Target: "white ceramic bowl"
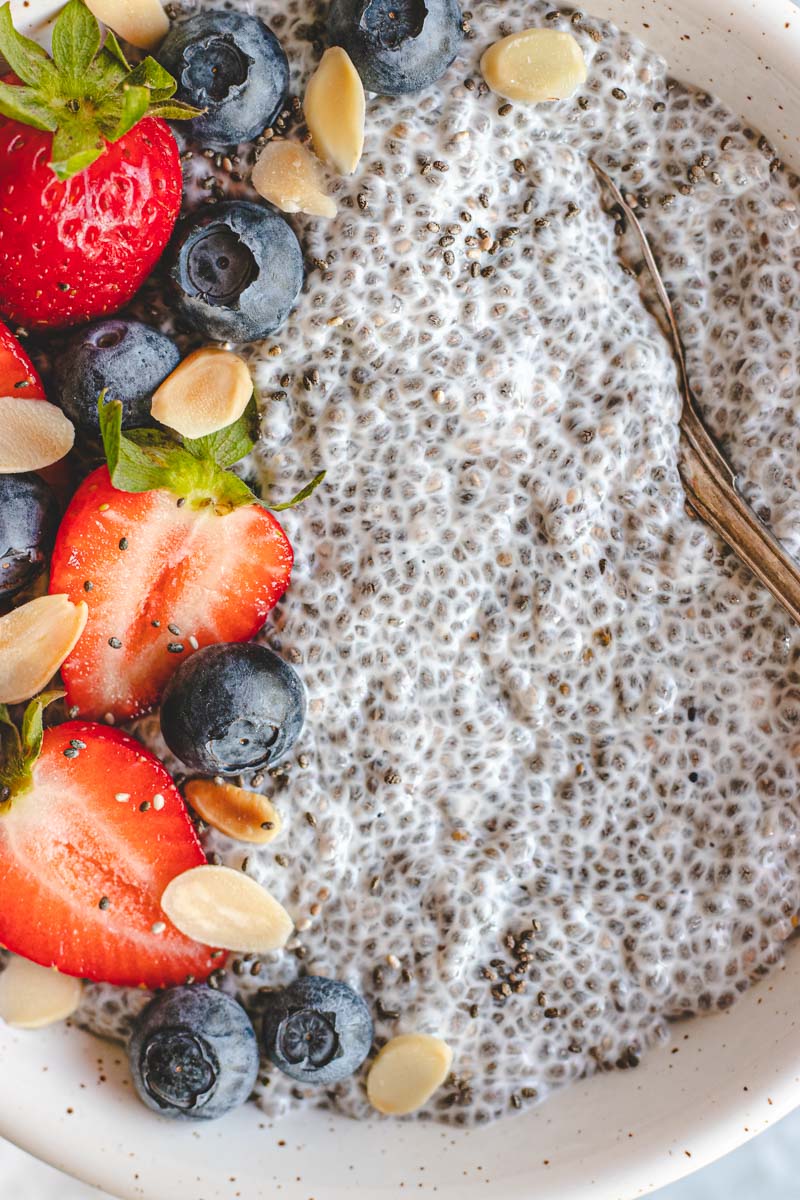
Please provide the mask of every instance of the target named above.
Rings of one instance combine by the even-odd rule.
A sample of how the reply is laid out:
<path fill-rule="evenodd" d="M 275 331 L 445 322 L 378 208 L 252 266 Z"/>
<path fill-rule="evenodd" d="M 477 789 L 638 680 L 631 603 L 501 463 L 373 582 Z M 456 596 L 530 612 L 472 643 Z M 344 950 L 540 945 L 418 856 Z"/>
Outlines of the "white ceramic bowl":
<path fill-rule="evenodd" d="M 800 952 L 790 950 L 786 964 L 726 1013 L 676 1026 L 673 1045 L 649 1056 L 636 1072 L 617 1072 L 568 1088 L 537 1110 L 488 1128 L 463 1133 L 432 1125 L 392 1121 L 355 1123 L 318 1113 L 301 1115 L 273 1127 L 253 1105 L 209 1127 L 185 1127 L 154 1117 L 132 1097 L 122 1052 L 70 1028 L 22 1035 L 0 1026 L 0 1133 L 42 1159 L 127 1200 L 337 1200 L 361 1196 L 371 1200 L 436 1194 L 438 1200 L 547 1200 L 629 1200 L 676 1179 L 733 1149 L 800 1104 Z M 664 55 L 676 75 L 715 92 L 772 139 L 780 154 L 800 171 L 800 10 L 785 0 L 589 0 L 587 11 L 610 17 Z M 56 0 L 33 0 L 41 7 L 57 8 Z"/>

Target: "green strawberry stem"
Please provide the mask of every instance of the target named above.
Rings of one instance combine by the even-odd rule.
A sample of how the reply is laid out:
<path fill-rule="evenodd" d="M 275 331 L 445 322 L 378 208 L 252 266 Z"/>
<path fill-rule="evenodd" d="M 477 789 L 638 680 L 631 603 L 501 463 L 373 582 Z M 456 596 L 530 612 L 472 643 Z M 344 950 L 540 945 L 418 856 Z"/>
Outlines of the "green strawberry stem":
<path fill-rule="evenodd" d="M 162 430 L 144 429 L 122 432 L 122 404 L 116 400 L 107 401 L 105 390 L 98 401 L 100 429 L 112 484 L 120 490 L 135 493 L 161 489 L 168 490 L 195 509 L 213 506 L 219 516 L 243 506 L 257 504 L 272 511 L 284 511 L 306 500 L 325 478 L 326 471 L 320 472 L 290 500 L 274 505 L 260 499 L 243 480 L 229 469 L 254 449 L 259 416 L 254 395 L 239 420 L 219 432 L 199 439 L 179 438 Z"/>
<path fill-rule="evenodd" d="M 33 768 L 41 752 L 43 736 L 43 711 L 49 704 L 65 695 L 60 689 L 43 693 L 31 700 L 26 708 L 20 729 L 14 724 L 5 705 L 0 705 L 0 816 L 6 813 L 12 805 L 13 800 L 31 787 Z"/>
<path fill-rule="evenodd" d="M 62 182 L 90 166 L 104 153 L 107 143 L 117 142 L 145 116 L 156 116 L 171 120 L 193 118 L 202 112 L 173 98 L 178 84 L 152 57 L 147 57 L 135 67 L 130 66 L 113 32 L 108 30 L 103 41 L 99 23 L 82 0 L 69 0 L 53 26 L 51 58 L 38 44 L 18 33 L 13 24 L 9 1 L 0 6 L 0 55 L 4 57 L 22 85 L 0 81 L 0 115 L 53 134 L 51 168 Z"/>

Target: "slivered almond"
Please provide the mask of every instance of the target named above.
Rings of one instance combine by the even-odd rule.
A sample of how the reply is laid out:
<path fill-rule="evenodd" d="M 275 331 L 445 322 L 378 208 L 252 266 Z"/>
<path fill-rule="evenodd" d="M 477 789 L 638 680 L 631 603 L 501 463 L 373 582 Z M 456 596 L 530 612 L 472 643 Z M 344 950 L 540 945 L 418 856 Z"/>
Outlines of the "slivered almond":
<path fill-rule="evenodd" d="M 331 218 L 337 215 L 337 204 L 326 194 L 324 177 L 319 162 L 305 146 L 282 139 L 274 139 L 265 145 L 252 171 L 252 182 L 259 194 L 285 213 L 304 213 L 309 215 Z"/>
<path fill-rule="evenodd" d="M 58 407 L 45 401 L 18 397 L 0 397 L 0 473 L 18 473 L 42 469 L 62 459 L 72 448 L 75 436 L 73 424 Z"/>
<path fill-rule="evenodd" d="M 285 945 L 293 929 L 293 922 L 283 906 L 253 879 L 242 872 L 223 866 L 206 865 L 190 869 L 173 879 L 164 891 L 161 900 L 162 909 L 179 931 L 198 942 L 240 952 L 262 953 L 281 948 Z"/>
<path fill-rule="evenodd" d="M 315 149 L 319 157 L 343 175 L 351 175 L 355 170 L 363 153 L 365 122 L 365 95 L 360 76 L 345 50 L 340 47 L 332 47 L 325 52 L 307 87 L 304 103 L 305 116 Z"/>
<path fill-rule="evenodd" d="M 235 422 L 244 412 L 253 393 L 253 381 L 245 361 L 233 352 L 219 348 L 204 348 L 194 352 L 184 359 L 159 387 L 152 397 L 151 412 L 155 419 L 186 437 L 199 438 L 216 432 Z"/>
<path fill-rule="evenodd" d="M 81 636 L 87 621 L 88 608 L 84 601 L 74 605 L 66 595 L 48 595 L 30 601 L 0 618 L 0 703 L 11 704 L 28 700 L 41 691 L 54 676 Z"/>
<path fill-rule="evenodd" d="M 96 18 L 108 26 L 116 33 L 136 47 L 147 50 L 153 49 L 162 41 L 169 29 L 169 20 L 159 0 L 86 0 L 87 6 Z"/>
<path fill-rule="evenodd" d="M 270 843 L 281 831 L 281 821 L 278 813 L 266 797 L 228 783 L 216 783 L 210 780 L 193 780 L 185 786 L 185 797 L 203 820 L 216 829 L 234 839 L 259 844 Z"/>
<path fill-rule="evenodd" d="M 425 1104 L 444 1081 L 449 1073 L 452 1061 L 452 1050 L 442 1039 L 429 1035 L 413 1033 L 395 1036 L 382 1048 L 371 1066 L 367 1079 L 367 1093 L 372 1106 L 386 1115 L 403 1115 L 413 1112 Z"/>
<path fill-rule="evenodd" d="M 80 980 L 14 955 L 0 977 L 0 1018 L 10 1025 L 22 1029 L 38 1029 L 63 1020 L 72 1015 L 78 1007 L 81 997 L 82 985 Z"/>
<path fill-rule="evenodd" d="M 489 48 L 481 58 L 481 68 L 485 81 L 492 90 L 506 99 L 527 102 L 551 101 L 570 97 L 587 78 L 587 68 L 582 51 L 576 39 L 569 33 L 552 29 L 532 28 L 504 37 Z"/>

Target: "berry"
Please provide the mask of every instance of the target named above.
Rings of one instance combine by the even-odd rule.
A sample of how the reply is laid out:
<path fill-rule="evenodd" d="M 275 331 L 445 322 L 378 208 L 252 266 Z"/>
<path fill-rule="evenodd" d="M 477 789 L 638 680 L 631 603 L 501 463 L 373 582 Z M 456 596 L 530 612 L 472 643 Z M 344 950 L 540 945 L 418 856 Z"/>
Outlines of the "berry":
<path fill-rule="evenodd" d="M 352 1075 L 360 1066 L 370 1051 L 373 1035 L 373 1024 L 365 1001 L 352 989 L 340 981 L 310 976 L 297 979 L 287 989 L 266 994 L 263 1024 L 263 1042 L 267 1056 L 282 1071 L 299 1082 L 329 1085 Z"/>
<path fill-rule="evenodd" d="M 140 322 L 118 318 L 108 318 L 93 323 L 71 338 L 59 360 L 59 379 L 56 400 L 78 429 L 95 439 L 99 435 L 98 400 L 102 391 L 108 388 L 108 399 L 119 399 L 123 404 L 122 428 L 130 428 L 152 424 L 150 404 L 153 393 L 180 362 L 180 353 L 174 342 L 164 334 Z"/>
<path fill-rule="evenodd" d="M 0 57 L 13 62 L 16 73 L 0 83 L 0 95 L 5 101 L 0 126 L 0 311 L 29 327 L 70 325 L 122 307 L 146 279 L 169 241 L 181 204 L 182 174 L 175 138 L 162 117 L 195 116 L 196 111 L 171 100 L 175 81 L 150 58 L 130 70 L 112 34 L 101 47 L 100 27 L 81 0 L 69 0 L 52 28 L 56 60 L 47 59 L 39 47 L 14 31 L 8 3 L 0 7 Z"/>
<path fill-rule="evenodd" d="M 297 741 L 304 721 L 306 704 L 303 683 L 293 668 L 267 648 L 257 643 L 208 646 L 181 665 L 164 693 L 161 711 L 161 731 L 171 751 L 187 766 L 201 773 L 231 775 L 250 769 L 260 769 L 283 758 Z"/>
<path fill-rule="evenodd" d="M 386 95 L 397 95 L 422 91 L 440 78 L 457 55 L 463 38 L 462 15 L 457 0 L 333 0 L 328 17 L 328 27 L 331 44 L 340 45 L 346 50 L 359 73 L 366 90 Z"/>
<path fill-rule="evenodd" d="M 108 726 L 72 721 L 41 731 L 42 700 L 53 699 L 52 694 L 30 703 L 20 737 L 10 725 L 3 726 L 5 756 L 0 764 L 0 894 L 0 944 L 32 961 L 70 975 L 125 986 L 153 988 L 184 981 L 188 973 L 202 980 L 222 963 L 209 949 L 185 937 L 164 917 L 159 900 L 168 882 L 206 860 L 180 794 L 162 764 L 131 737 Z"/>
<path fill-rule="evenodd" d="M 58 508 L 55 497 L 49 486 L 35 474 L 0 475 L 0 599 L 9 598 L 29 585 L 43 570 L 52 547 L 58 524 Z"/>
<path fill-rule="evenodd" d="M 173 988 L 154 997 L 135 1021 L 128 1049 L 129 1061 L 134 1085 L 140 1098 L 147 1107 L 165 1116 L 186 1120 L 218 1118 L 244 1103 L 252 1092 L 257 1077 L 259 1057 L 256 1035 L 246 1012 L 236 1001 L 224 993 L 207 987 L 185 986 Z"/>
<path fill-rule="evenodd" d="M 241 12 L 206 10 L 173 24 L 159 51 L 159 61 L 178 82 L 178 94 L 181 99 L 206 111 L 192 122 L 190 133 L 205 146 L 222 148 L 254 139 L 274 123 L 283 108 L 289 88 L 289 68 L 287 58 L 275 34 L 256 16 Z"/>
<path fill-rule="evenodd" d="M 216 340 L 239 342 L 258 340 L 280 328 L 294 307 L 303 284 L 303 255 L 295 234 L 285 219 L 261 206 L 247 202 L 226 202 L 191 214 L 180 223 L 169 254 L 169 271 L 175 294 L 177 312 L 196 329 Z"/>
<path fill-rule="evenodd" d="M 0 324 L 0 396 L 12 396 L 17 395 L 41 399 L 45 398 L 44 388 L 36 370 L 18 341 L 4 325 Z"/>

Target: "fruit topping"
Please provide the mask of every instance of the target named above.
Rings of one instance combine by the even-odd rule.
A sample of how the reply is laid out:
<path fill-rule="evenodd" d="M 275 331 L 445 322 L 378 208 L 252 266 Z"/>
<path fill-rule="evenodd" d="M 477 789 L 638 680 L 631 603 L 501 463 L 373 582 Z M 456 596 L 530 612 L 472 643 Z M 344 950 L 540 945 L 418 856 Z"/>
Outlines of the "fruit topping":
<path fill-rule="evenodd" d="M 97 19 L 108 26 L 123 39 L 137 48 L 151 50 L 159 44 L 169 30 L 169 20 L 159 0 L 87 0 L 87 6 Z"/>
<path fill-rule="evenodd" d="M 0 311 L 26 326 L 68 325 L 117 309 L 132 296 L 152 270 L 170 237 L 181 203 L 182 178 L 177 143 L 163 119 L 193 117 L 198 111 L 174 101 L 175 81 L 150 57 L 131 70 L 113 33 L 108 32 L 103 43 L 98 22 L 81 0 L 69 0 L 52 28 L 53 57 L 14 29 L 8 2 L 0 8 L 0 52 L 14 71 L 0 85 Z"/>
<path fill-rule="evenodd" d="M 17 394 L 0 398 L 0 473 L 18 473 L 38 470 L 61 460 L 73 447 L 75 432 L 72 423 L 57 406 L 44 401 Z"/>
<path fill-rule="evenodd" d="M 230 950 L 248 953 L 264 953 L 284 947 L 294 927 L 292 919 L 280 903 L 255 880 L 241 871 L 227 867 L 210 865 L 190 869 L 170 882 L 162 895 L 161 907 L 172 923 L 187 936 L 199 941 L 209 941 Z"/>
<path fill-rule="evenodd" d="M 406 1115 L 422 1107 L 447 1078 L 452 1064 L 452 1052 L 447 1043 L 437 1037 L 415 1033 L 395 1036 L 380 1050 L 369 1071 L 367 1078 L 367 1093 L 371 1104 L 380 1112 L 389 1115 Z"/>
<path fill-rule="evenodd" d="M 185 1120 L 216 1119 L 246 1102 L 255 1084 L 259 1062 L 257 1039 L 252 1025 L 243 1008 L 225 993 L 206 987 L 185 986 L 172 988 L 154 998 L 136 1019 L 128 1047 L 130 1069 L 137 1093 L 147 1107 L 164 1116 Z"/>
<path fill-rule="evenodd" d="M 350 1076 L 360 1067 L 370 1051 L 373 1035 L 373 1022 L 364 1000 L 344 982 L 316 976 L 298 978 L 287 988 L 264 996 L 263 1043 L 267 1056 L 285 1074 L 303 1083 L 330 1085 Z"/>
<path fill-rule="evenodd" d="M 178 80 L 178 95 L 183 100 L 206 111 L 192 123 L 191 134 L 206 147 L 222 148 L 254 139 L 275 122 L 285 103 L 289 85 L 289 68 L 286 56 L 275 34 L 257 16 L 242 12 L 206 10 L 174 23 L 159 51 L 159 62 Z"/>
<path fill-rule="evenodd" d="M 126 986 L 158 987 L 184 981 L 187 975 L 203 979 L 222 964 L 208 948 L 188 939 L 164 919 L 160 899 L 169 880 L 206 861 L 182 799 L 162 764 L 131 737 L 117 730 L 74 720 L 42 731 L 42 709 L 57 693 L 49 693 L 30 703 L 19 733 L 9 720 L 7 712 L 0 708 L 0 789 L 0 944 L 46 967 L 55 966 L 64 974 Z M 164 801 L 157 809 L 153 798 L 158 795 Z"/>
<path fill-rule="evenodd" d="M 337 46 L 326 51 L 308 83 L 304 103 L 304 111 L 315 149 L 321 159 L 343 175 L 351 175 L 356 169 L 363 153 L 365 125 L 365 96 L 362 81 L 346 51 Z"/>
<path fill-rule="evenodd" d="M 79 1006 L 82 992 L 82 985 L 80 980 L 39 965 L 19 956 L 13 956 L 0 976 L 0 1019 L 14 1027 L 24 1029 L 39 1029 L 63 1020 L 71 1016 Z"/>
<path fill-rule="evenodd" d="M 384 95 L 399 95 L 423 90 L 440 78 L 457 55 L 463 39 L 462 13 L 456 0 L 333 0 L 328 17 L 329 41 L 345 48 L 355 65 L 367 90 Z"/>
<path fill-rule="evenodd" d="M 504 37 L 485 52 L 481 60 L 481 68 L 485 81 L 494 92 L 509 100 L 528 102 L 542 102 L 568 98 L 587 79 L 587 69 L 581 48 L 575 38 L 569 33 L 552 29 L 532 28 Z"/>
<path fill-rule="evenodd" d="M 21 395 L 42 400 L 45 396 L 44 388 L 37 372 L 27 355 L 18 341 L 5 326 L 0 323 L 0 396 L 16 396 Z"/>
<path fill-rule="evenodd" d="M 196 779 L 187 783 L 184 789 L 186 800 L 207 824 L 234 839 L 255 844 L 267 844 L 276 838 L 281 830 L 282 824 L 279 814 L 267 797 L 226 782 Z"/>
<path fill-rule="evenodd" d="M 180 223 L 168 257 L 176 311 L 194 328 L 218 341 L 248 342 L 258 340 L 282 326 L 295 306 L 303 284 L 303 254 L 293 230 L 281 216 L 251 202 L 225 202 L 190 214 Z"/>
<path fill-rule="evenodd" d="M 306 704 L 303 683 L 292 667 L 266 647 L 253 643 L 207 646 L 183 663 L 174 674 L 164 694 L 161 710 L 161 732 L 171 751 L 190 769 L 208 774 L 235 775 L 247 770 L 261 769 L 282 759 L 295 743 L 303 726 Z"/>
<path fill-rule="evenodd" d="M 152 404 L 152 416 L 158 421 L 188 438 L 200 438 L 220 431 L 231 425 L 242 417 L 253 395 L 253 382 L 247 365 L 242 358 L 230 351 L 218 348 L 205 348 L 190 354 L 169 376 L 154 393 Z"/>
<path fill-rule="evenodd" d="M 50 682 L 76 644 L 86 625 L 88 610 L 84 602 L 73 604 L 65 595 L 49 595 L 34 599 L 0 617 L 0 704 L 14 704 L 30 699 Z"/>
<path fill-rule="evenodd" d="M 252 171 L 252 184 L 260 195 L 282 211 L 288 213 L 302 212 L 308 215 L 330 218 L 335 217 L 338 211 L 335 201 L 327 195 L 323 171 L 314 155 L 302 144 L 281 139 L 274 139 L 266 143 Z"/>
<path fill-rule="evenodd" d="M 119 318 L 106 318 L 92 323 L 71 338 L 59 358 L 55 399 L 80 432 L 96 439 L 99 434 L 98 400 L 102 390 L 107 389 L 107 400 L 118 399 L 122 405 L 122 429 L 151 424 L 150 405 L 154 392 L 180 361 L 180 352 L 172 340 L 157 330 L 137 321 Z"/>
<path fill-rule="evenodd" d="M 5 600 L 27 587 L 41 574 L 51 551 L 58 523 L 58 509 L 55 497 L 49 486 L 39 476 L 32 474 L 0 475 L 0 599 Z"/>

